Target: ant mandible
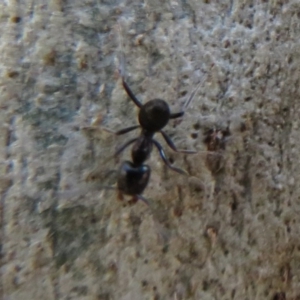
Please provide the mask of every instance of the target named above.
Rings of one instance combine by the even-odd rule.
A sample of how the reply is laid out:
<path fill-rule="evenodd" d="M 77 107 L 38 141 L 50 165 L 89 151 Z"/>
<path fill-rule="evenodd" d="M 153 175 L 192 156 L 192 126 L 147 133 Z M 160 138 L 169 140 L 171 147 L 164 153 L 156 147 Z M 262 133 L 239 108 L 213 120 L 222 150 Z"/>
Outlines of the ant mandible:
<path fill-rule="evenodd" d="M 117 186 L 119 193 L 119 199 L 123 201 L 123 194 L 132 196 L 130 203 L 136 203 L 139 199 L 148 204 L 147 200 L 141 195 L 146 187 L 149 181 L 151 170 L 149 166 L 143 163 L 150 157 L 153 145 L 157 148 L 162 159 L 169 168 L 181 174 L 187 174 L 185 171 L 179 168 L 172 166 L 166 156 L 161 144 L 152 137 L 159 131 L 170 148 L 176 152 L 191 154 L 196 153 L 196 151 L 188 150 L 178 150 L 177 148 L 171 139 L 162 129 L 166 126 L 170 119 L 178 118 L 183 116 L 185 112 L 181 111 L 176 113 L 171 113 L 168 105 L 164 100 L 158 99 L 154 99 L 142 104 L 136 97 L 125 80 L 122 70 L 120 70 L 123 87 L 130 98 L 139 109 L 138 117 L 139 125 L 131 126 L 120 130 L 114 133 L 117 135 L 125 134 L 141 127 L 141 132 L 139 136 L 128 141 L 115 153 L 115 156 L 119 155 L 122 151 L 130 145 L 134 144 L 131 152 L 132 162 L 128 161 L 124 161 L 119 168 L 117 178 Z M 198 86 L 190 97 L 185 105 L 186 108 L 194 96 L 198 88 Z"/>

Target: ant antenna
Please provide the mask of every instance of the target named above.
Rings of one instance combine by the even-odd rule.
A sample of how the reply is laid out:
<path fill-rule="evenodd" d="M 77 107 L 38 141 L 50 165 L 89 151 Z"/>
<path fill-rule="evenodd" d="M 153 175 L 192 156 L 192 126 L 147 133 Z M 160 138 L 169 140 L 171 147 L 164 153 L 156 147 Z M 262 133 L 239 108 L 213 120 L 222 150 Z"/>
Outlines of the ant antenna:
<path fill-rule="evenodd" d="M 123 80 L 124 77 L 125 79 L 125 64 L 124 47 L 123 40 L 121 32 L 121 27 L 119 23 L 116 25 L 117 29 L 119 42 L 119 48 L 118 63 L 118 70 Z"/>
<path fill-rule="evenodd" d="M 188 107 L 194 98 L 196 94 L 202 83 L 201 81 L 197 86 L 192 92 L 190 96 L 184 104 L 183 107 L 184 112 Z"/>

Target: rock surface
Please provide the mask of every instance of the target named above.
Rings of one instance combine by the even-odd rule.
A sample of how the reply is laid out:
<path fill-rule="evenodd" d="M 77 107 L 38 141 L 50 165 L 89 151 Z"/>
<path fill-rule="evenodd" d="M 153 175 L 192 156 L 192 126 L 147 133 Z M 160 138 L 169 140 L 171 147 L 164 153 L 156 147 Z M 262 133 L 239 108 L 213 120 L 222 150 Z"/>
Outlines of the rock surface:
<path fill-rule="evenodd" d="M 81 299 L 85 300 L 198 299 L 204 300 L 219 299 L 300 299 L 300 187 L 297 183 L 300 179 L 299 77 L 300 67 L 300 1 L 167 1 L 26 1 L 8 1 L 0 3 L 0 86 L 1 90 L 0 139 L 1 242 L 2 246 L 1 299 Z M 193 156 L 175 153 L 158 137 L 174 165 L 186 169 L 190 175 L 185 177 L 166 168 L 155 150 L 148 162 L 152 169 L 152 175 L 144 196 L 151 201 L 151 208 L 140 202 L 133 206 L 118 202 L 115 192 L 100 187 L 114 185 L 116 177 L 111 170 L 117 169 L 121 160 L 130 158 L 130 150 L 125 150 L 118 162 L 111 158 L 114 151 L 138 132 L 116 137 L 106 129 L 116 130 L 136 123 L 137 109 L 124 92 L 118 72 L 121 53 L 125 55 L 126 78 L 136 96 L 144 102 L 154 98 L 166 99 L 173 112 L 179 111 L 199 83 L 200 88 L 183 118 L 169 123 L 166 130 L 179 148 L 198 150 Z"/>

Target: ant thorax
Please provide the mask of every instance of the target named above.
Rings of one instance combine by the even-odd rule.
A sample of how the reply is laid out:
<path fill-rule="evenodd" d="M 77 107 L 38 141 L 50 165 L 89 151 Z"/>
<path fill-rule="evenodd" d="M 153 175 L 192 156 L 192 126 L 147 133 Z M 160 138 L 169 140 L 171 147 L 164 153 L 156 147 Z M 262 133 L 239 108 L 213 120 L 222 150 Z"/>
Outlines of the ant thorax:
<path fill-rule="evenodd" d="M 152 136 L 153 138 L 153 133 L 151 132 L 149 133 L 144 131 L 143 129 L 141 134 L 134 144 L 132 148 L 131 154 L 133 163 L 136 165 L 140 165 L 144 163 L 149 157 L 153 147 Z"/>

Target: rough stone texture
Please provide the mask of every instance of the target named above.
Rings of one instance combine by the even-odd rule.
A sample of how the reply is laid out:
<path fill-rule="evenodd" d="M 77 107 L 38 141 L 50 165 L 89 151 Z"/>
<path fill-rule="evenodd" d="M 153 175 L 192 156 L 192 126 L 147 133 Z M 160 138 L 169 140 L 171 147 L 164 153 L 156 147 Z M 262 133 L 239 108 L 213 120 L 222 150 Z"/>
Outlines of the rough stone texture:
<path fill-rule="evenodd" d="M 300 8 L 299 1 L 202 0 L 172 1 L 66 1 L 25 0 L 21 1 L 1 1 L 0 6 L 0 85 L 1 89 L 0 140 L 1 241 L 2 245 L 1 290 L 2 299 L 96 299 L 100 300 L 159 299 L 257 299 L 300 299 L 300 144 L 299 140 Z M 167 100 L 173 111 L 178 111 L 199 82 L 201 87 L 182 120 L 170 122 L 166 129 L 178 147 L 199 150 L 194 156 L 174 153 L 162 142 L 167 153 L 175 165 L 188 170 L 191 176 L 185 177 L 166 169 L 155 150 L 149 161 L 152 171 L 151 182 L 143 195 L 152 202 L 151 209 L 142 203 L 131 206 L 118 202 L 115 191 L 100 189 L 103 185 L 112 186 L 116 177 L 108 171 L 117 168 L 120 162 L 111 158 L 113 151 L 137 132 L 116 138 L 102 128 L 117 129 L 135 124 L 137 110 L 122 88 L 117 69 L 120 46 L 117 23 L 121 26 L 128 82 L 142 102 L 157 97 Z M 128 149 L 120 159 L 131 157 Z"/>

